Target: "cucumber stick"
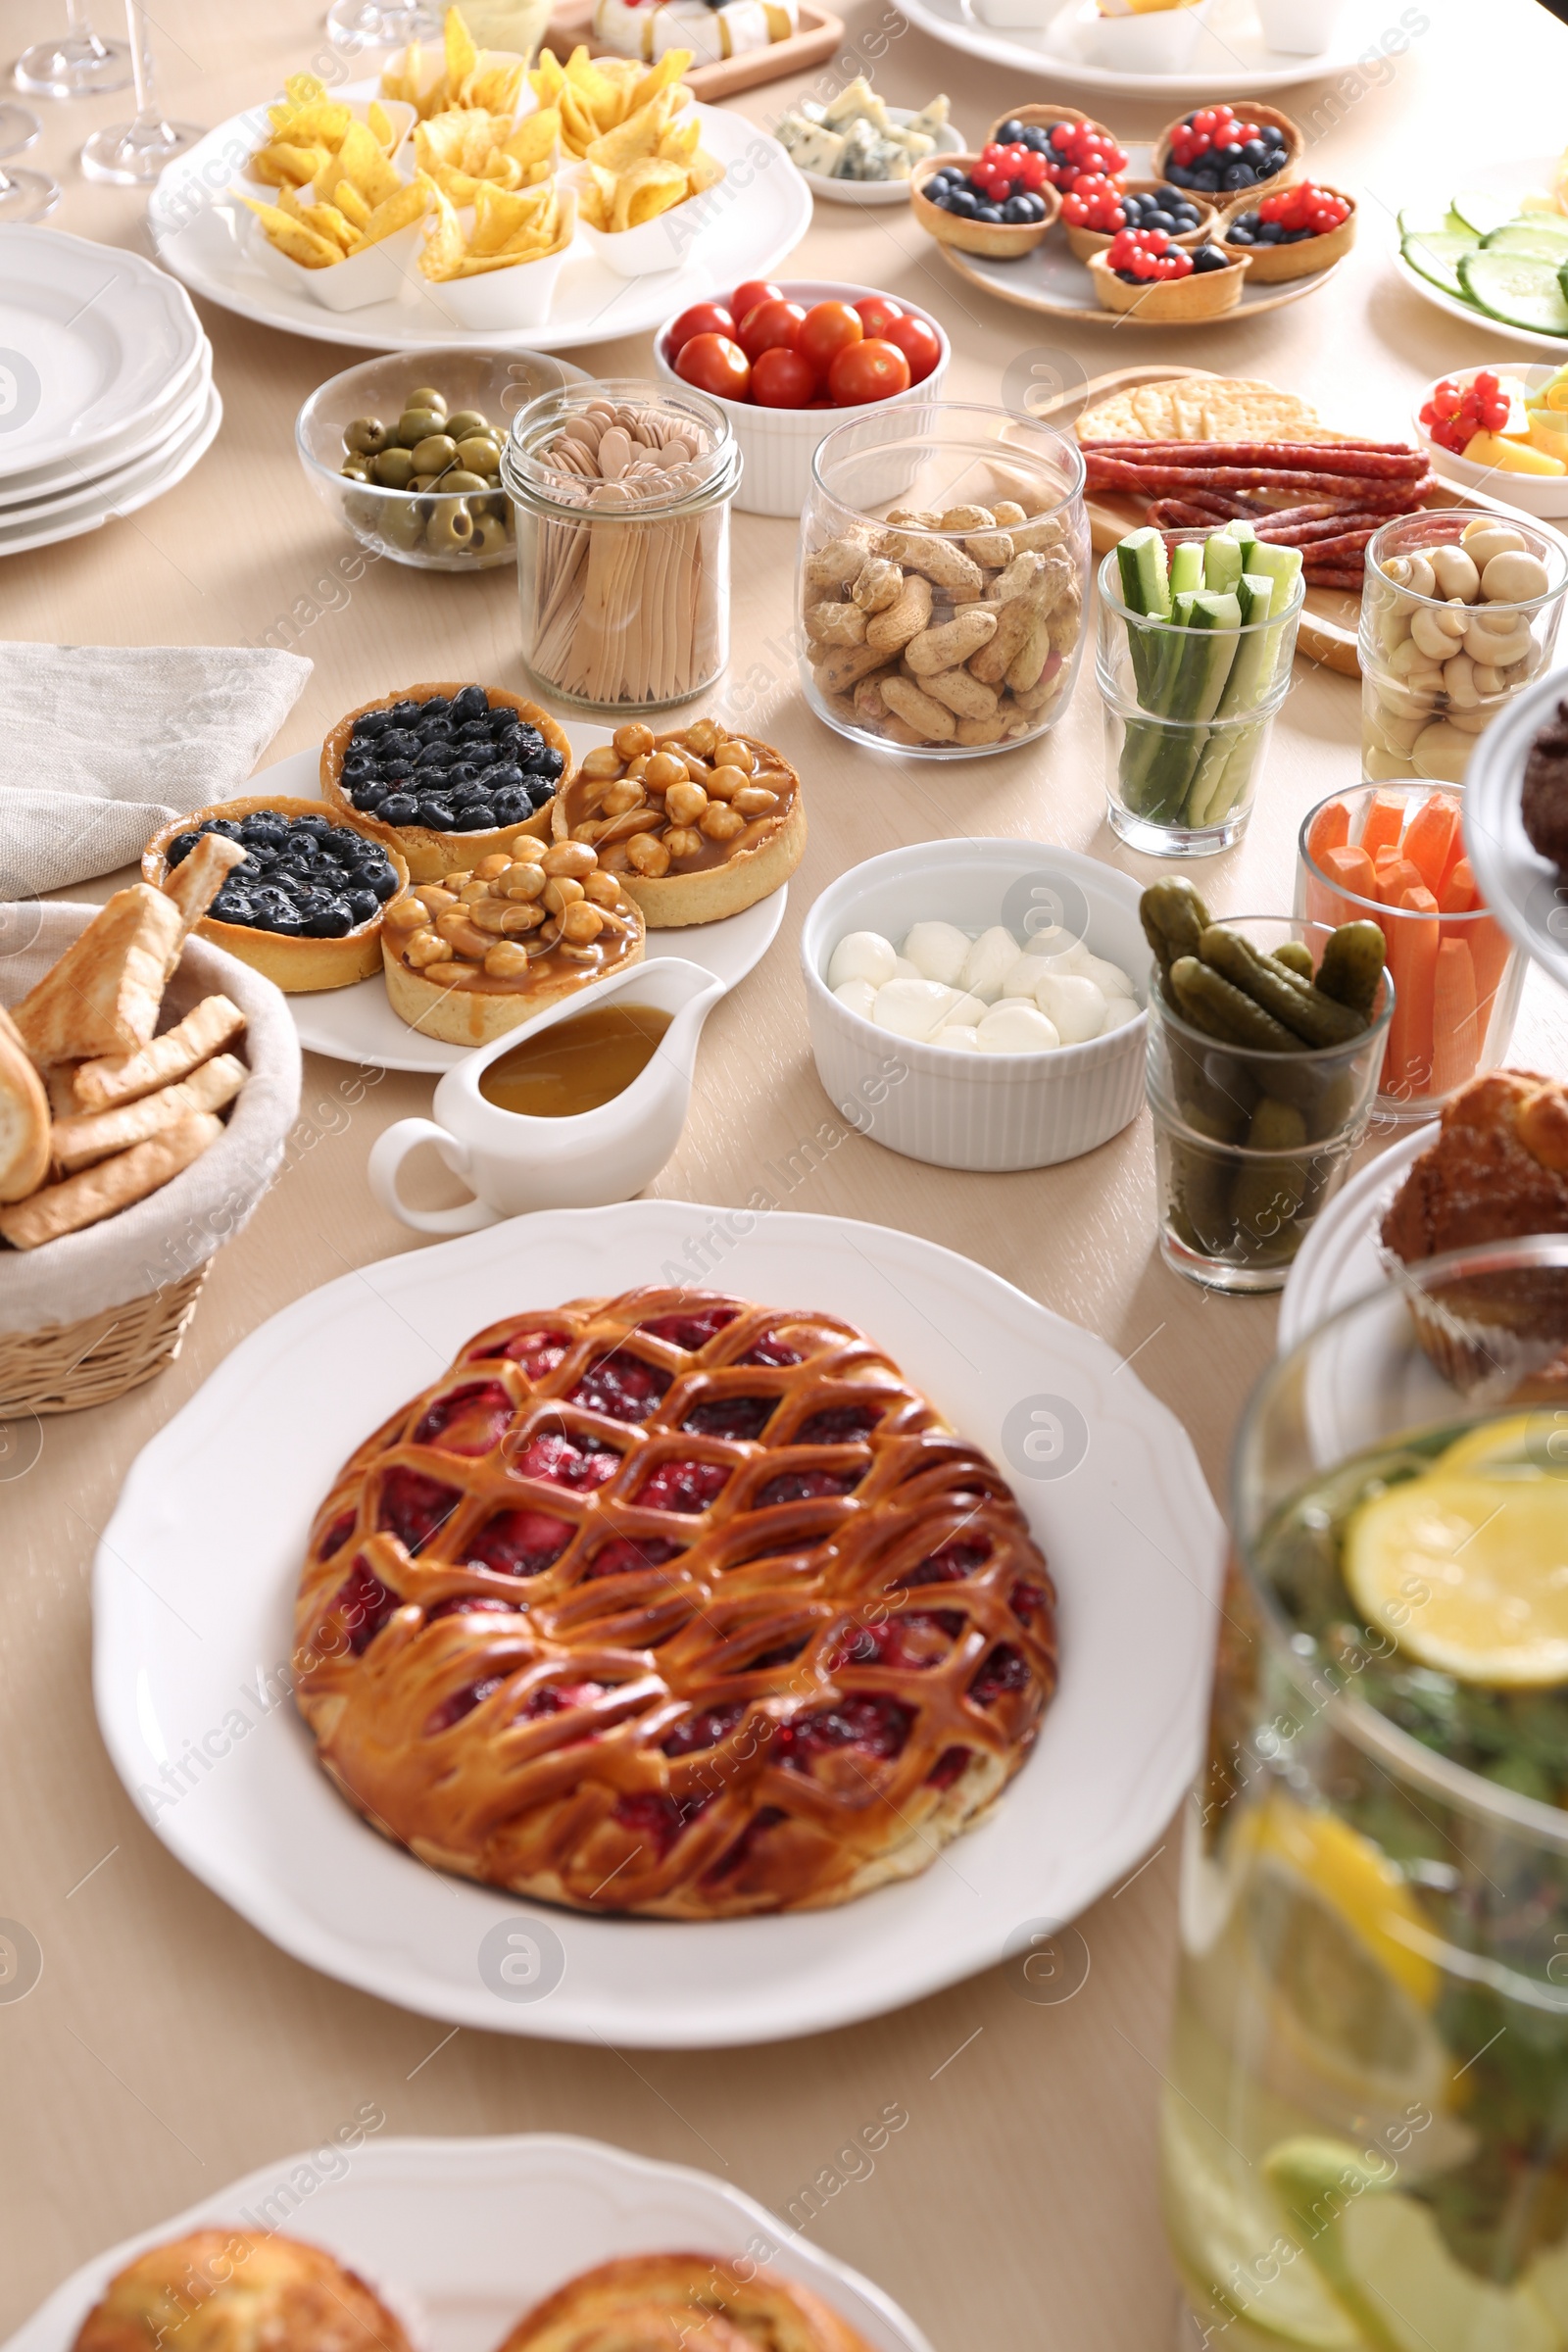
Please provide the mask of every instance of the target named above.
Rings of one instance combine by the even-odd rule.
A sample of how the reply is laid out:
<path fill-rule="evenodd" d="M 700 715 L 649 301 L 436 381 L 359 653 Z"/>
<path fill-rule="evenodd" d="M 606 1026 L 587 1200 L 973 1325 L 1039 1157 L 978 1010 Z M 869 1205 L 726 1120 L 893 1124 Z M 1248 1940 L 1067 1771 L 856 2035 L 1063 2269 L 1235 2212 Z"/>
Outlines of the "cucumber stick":
<path fill-rule="evenodd" d="M 1173 636 L 1157 708 L 1164 725 L 1141 730 L 1133 773 L 1128 776 L 1124 758 L 1123 785 L 1143 813 L 1157 821 L 1174 822 L 1179 816 L 1204 745 L 1203 727 L 1219 708 L 1237 650 L 1242 619 L 1240 600 L 1233 591 L 1194 591 L 1179 637 Z M 1188 600 L 1180 595 L 1175 602 L 1175 616 L 1181 616 Z"/>
<path fill-rule="evenodd" d="M 1196 540 L 1179 542 L 1172 550 L 1170 557 L 1170 588 L 1173 598 L 1179 594 L 1196 592 L 1203 587 L 1203 543 Z"/>
<path fill-rule="evenodd" d="M 1211 535 L 1203 546 L 1203 581 L 1206 589 L 1218 592 L 1234 591 L 1243 575 L 1243 553 L 1239 541 L 1222 531 Z"/>
<path fill-rule="evenodd" d="M 1122 601 L 1132 612 L 1145 614 L 1156 621 L 1168 619 L 1172 608 L 1163 536 L 1156 530 L 1147 526 L 1128 534 L 1117 546 L 1117 563 Z M 1162 654 L 1161 633 L 1154 629 L 1143 630 L 1129 623 L 1129 654 L 1138 701 L 1148 707 Z"/>

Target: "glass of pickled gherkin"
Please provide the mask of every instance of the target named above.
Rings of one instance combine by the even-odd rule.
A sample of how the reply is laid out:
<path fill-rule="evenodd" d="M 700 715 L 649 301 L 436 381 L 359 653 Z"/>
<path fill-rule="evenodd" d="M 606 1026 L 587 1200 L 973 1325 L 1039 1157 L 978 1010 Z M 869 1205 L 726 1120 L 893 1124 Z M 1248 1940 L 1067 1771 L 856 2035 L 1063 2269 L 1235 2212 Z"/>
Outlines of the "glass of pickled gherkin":
<path fill-rule="evenodd" d="M 1232 1470 L 1233 1563 L 1224 1596 L 1206 1754 L 1187 1819 L 1180 1901 L 1181 1953 L 1160 2137 L 1165 2225 L 1195 2324 L 1182 2342 L 1258 2352 L 1564 2352 L 1568 2344 L 1568 1240 L 1511 1241 L 1434 1259 L 1328 1320 L 1266 1373 L 1241 1424 Z"/>
<path fill-rule="evenodd" d="M 1305 1025 L 1310 1027 L 1317 977 L 1336 933 L 1323 924 L 1283 917 L 1246 916 L 1204 928 L 1201 970 L 1157 966 L 1149 999 L 1147 1091 L 1153 1121 L 1162 1256 L 1175 1270 L 1207 1287 L 1240 1294 L 1279 1290 L 1312 1222 L 1342 1182 L 1370 1117 L 1395 1000 L 1378 937 L 1360 942 L 1364 1009 L 1318 1004 L 1320 1044 L 1285 1029 L 1265 1001 L 1289 984 L 1288 971 L 1309 984 Z M 1160 884 L 1146 894 L 1145 907 L 1183 885 Z M 1303 1008 L 1293 999 L 1286 1007 L 1299 1023 Z"/>

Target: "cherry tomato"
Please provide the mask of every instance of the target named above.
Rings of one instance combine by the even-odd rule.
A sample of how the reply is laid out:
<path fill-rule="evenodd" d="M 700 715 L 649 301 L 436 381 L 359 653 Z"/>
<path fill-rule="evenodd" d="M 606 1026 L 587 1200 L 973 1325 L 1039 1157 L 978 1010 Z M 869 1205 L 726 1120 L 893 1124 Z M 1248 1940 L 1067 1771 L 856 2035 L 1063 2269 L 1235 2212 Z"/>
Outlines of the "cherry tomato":
<path fill-rule="evenodd" d="M 750 280 L 736 287 L 728 307 L 737 322 L 743 322 L 750 311 L 766 301 L 784 299 L 781 288 L 771 281 Z"/>
<path fill-rule="evenodd" d="M 773 349 L 794 349 L 797 330 L 806 315 L 803 306 L 781 299 L 765 301 L 755 307 L 742 320 L 735 337 L 748 358 L 755 363 L 762 352 Z"/>
<path fill-rule="evenodd" d="M 701 303 L 690 307 L 680 315 L 669 330 L 666 340 L 666 355 L 672 362 L 685 344 L 700 334 L 716 334 L 733 339 L 736 334 L 736 322 L 730 312 L 721 305 L 710 303 Z"/>
<path fill-rule="evenodd" d="M 858 314 L 848 304 L 825 300 L 808 311 L 798 330 L 795 346 L 813 368 L 819 383 L 826 387 L 829 371 L 836 356 L 847 347 L 860 342 L 864 331 Z"/>
<path fill-rule="evenodd" d="M 800 409 L 813 404 L 816 380 L 809 364 L 795 350 L 775 346 L 760 353 L 753 367 L 751 392 L 755 404 L 777 408 Z"/>
<path fill-rule="evenodd" d="M 706 393 L 738 401 L 747 400 L 751 370 L 748 359 L 738 344 L 724 335 L 710 332 L 697 335 L 682 348 L 675 362 L 676 374 Z"/>
<path fill-rule="evenodd" d="M 886 329 L 884 339 L 893 344 L 903 353 L 908 365 L 910 382 L 919 383 L 933 371 L 941 359 L 941 345 L 935 330 L 923 320 L 908 313 L 892 321 Z"/>
<path fill-rule="evenodd" d="M 882 338 L 886 336 L 889 323 L 904 315 L 903 306 L 885 295 L 877 294 L 860 299 L 853 306 L 861 320 L 864 336 L 868 338 Z"/>
<path fill-rule="evenodd" d="M 891 341 L 870 338 L 842 348 L 834 359 L 829 371 L 828 388 L 833 401 L 840 406 L 863 405 L 885 399 L 909 388 L 912 379 L 909 365 L 903 352 Z"/>

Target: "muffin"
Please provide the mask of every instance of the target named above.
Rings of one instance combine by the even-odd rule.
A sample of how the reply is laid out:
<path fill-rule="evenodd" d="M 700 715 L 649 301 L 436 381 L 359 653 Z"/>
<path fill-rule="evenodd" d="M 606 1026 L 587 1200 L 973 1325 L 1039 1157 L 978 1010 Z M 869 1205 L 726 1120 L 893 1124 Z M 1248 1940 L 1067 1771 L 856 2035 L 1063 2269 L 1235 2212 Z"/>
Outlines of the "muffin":
<path fill-rule="evenodd" d="M 157 2352 L 160 2345 L 179 2346 L 181 2352 L 258 2352 L 259 2347 L 287 2347 L 287 2352 L 413 2352 L 403 2328 L 364 2281 L 319 2248 L 277 2235 L 219 2228 L 194 2232 L 140 2254 L 114 2278 L 79 2328 L 72 2352 Z"/>

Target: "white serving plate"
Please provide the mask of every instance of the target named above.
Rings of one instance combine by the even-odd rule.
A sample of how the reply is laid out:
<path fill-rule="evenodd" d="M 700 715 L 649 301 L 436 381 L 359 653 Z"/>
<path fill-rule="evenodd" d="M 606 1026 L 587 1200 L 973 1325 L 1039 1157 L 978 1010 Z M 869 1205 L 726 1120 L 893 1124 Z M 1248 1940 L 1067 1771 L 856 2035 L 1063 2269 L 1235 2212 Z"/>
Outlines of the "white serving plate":
<path fill-rule="evenodd" d="M 0 557 L 22 553 L 92 532 L 110 520 L 135 513 L 179 483 L 207 452 L 221 426 L 223 408 L 217 386 L 209 384 L 204 406 L 192 428 L 178 442 L 137 467 L 89 486 L 79 501 L 34 521 L 7 527 L 0 515 Z"/>
<path fill-rule="evenodd" d="M 1521 813 L 1523 772 L 1533 737 L 1568 692 L 1568 667 L 1558 666 L 1530 685 L 1478 739 L 1462 795 L 1464 841 L 1480 896 L 1509 936 L 1560 985 L 1568 988 L 1568 893 L 1553 866 L 1533 849 L 1525 833 Z"/>
<path fill-rule="evenodd" d="M 989 27 L 969 0 L 900 0 L 902 12 L 916 26 L 961 52 L 1035 77 L 1045 75 L 1069 87 L 1174 101 L 1175 106 L 1214 96 L 1257 96 L 1344 73 L 1384 29 L 1388 20 L 1367 0 L 1356 0 L 1341 13 L 1329 45 L 1315 57 L 1268 49 L 1251 0 L 1219 0 L 1206 25 L 1200 29 L 1191 62 L 1176 74 L 1133 74 L 1090 63 L 1079 43 L 1072 0 L 1066 0 L 1039 29 Z"/>
<path fill-rule="evenodd" d="M 471 1049 L 418 1034 L 392 1011 L 381 976 L 374 975 L 350 987 L 287 997 L 303 1048 L 332 1058 L 383 1069 L 436 1073 L 455 1067 Z M 749 974 L 771 945 L 782 923 L 788 896 L 787 884 L 740 914 L 710 924 L 647 932 L 644 958 L 677 956 L 702 965 L 731 989 Z M 319 750 L 301 752 L 253 776 L 241 788 L 242 796 L 268 791 L 294 798 L 320 798 Z M 611 740 L 611 730 L 574 721 L 564 725 L 575 760 Z"/>
<path fill-rule="evenodd" d="M 95 463 L 85 476 L 57 467 L 47 486 L 28 496 L 19 492 L 0 491 L 0 531 L 21 530 L 109 500 L 122 489 L 133 489 L 151 467 L 164 468 L 172 455 L 191 440 L 208 414 L 213 386 L 210 354 L 174 410 L 160 418 L 156 427 L 102 471 Z"/>
<path fill-rule="evenodd" d="M 824 2031 L 891 2010 L 1000 1962 L 1016 1929 L 1068 1920 L 1133 1868 L 1169 1818 L 1199 1758 L 1224 1534 L 1186 1434 L 1107 1344 L 1052 1313 L 988 1270 L 915 1236 L 853 1221 L 647 1199 L 607 1208 L 537 1213 L 359 1269 L 294 1302 L 244 1340 L 134 1462 L 94 1564 L 94 1683 L 98 1719 L 115 1767 L 148 1824 L 184 1865 L 285 1951 L 331 1976 L 416 2012 L 486 2031 L 642 2047 L 729 2046 Z M 499 1314 L 646 1283 L 671 1262 L 707 1267 L 706 1281 L 760 1302 L 822 1303 L 871 1333 L 966 1436 L 993 1454 L 1010 1478 L 1059 1588 L 1062 1681 L 1030 1759 L 994 1813 L 922 1875 L 835 1910 L 690 1925 L 585 1916 L 442 1876 L 378 1837 L 333 1789 L 290 1702 L 251 1699 L 259 1726 L 174 1800 L 160 1775 L 288 1661 L 296 1581 L 313 1511 L 350 1450 Z M 541 1998 L 504 1998 L 481 1974 L 480 1945 L 497 1929 L 558 1953 L 564 1972 Z"/>
<path fill-rule="evenodd" d="M 589 2267 L 631 2254 L 695 2250 L 750 2259 L 827 2299 L 877 2352 L 932 2352 L 926 2335 L 878 2286 L 809 2242 L 750 2196 L 704 2172 L 636 2156 L 607 2144 L 573 2136 L 537 2133 L 462 2138 L 368 2137 L 350 2151 L 334 2146 L 283 2156 L 83 2264 L 10 2337 L 0 2352 L 69 2352 L 80 2324 L 113 2276 L 147 2249 L 206 2228 L 245 2226 L 243 2216 L 289 2203 L 284 2233 L 320 2246 L 364 2278 L 400 2317 L 407 2314 L 427 2352 L 491 2352 L 532 2304 Z M 303 2200 L 301 2178 L 318 2183 Z"/>
<path fill-rule="evenodd" d="M 797 244 L 810 222 L 810 196 L 778 142 L 740 115 L 698 104 L 705 147 L 726 168 L 723 182 L 691 204 L 702 211 L 703 228 L 684 267 L 627 279 L 594 259 L 585 236 L 575 239 L 556 288 L 548 322 L 505 331 L 459 325 L 420 278 L 412 299 L 382 302 L 341 314 L 324 309 L 304 287 L 275 283 L 250 250 L 244 208 L 229 195 L 226 159 L 255 141 L 254 120 L 242 115 L 220 124 L 166 169 L 149 200 L 148 223 L 160 261 L 192 290 L 250 319 L 317 340 L 377 352 L 418 348 L 575 348 L 656 328 L 664 319 L 720 285 L 768 274 Z M 345 97 L 373 94 L 376 83 L 346 84 Z"/>
<path fill-rule="evenodd" d="M 1568 475 L 1544 476 L 1475 464 L 1436 443 L 1418 415 L 1443 377 L 1428 382 L 1411 413 L 1411 439 L 1426 450 L 1435 467 L 1449 480 L 1467 489 L 1479 490 L 1540 519 L 1560 520 L 1568 516 Z M 1447 371 L 1449 379 L 1465 388 L 1480 371 L 1508 372 L 1533 391 L 1549 382 L 1568 354 L 1566 342 L 1559 363 L 1500 360 L 1481 363 Z"/>
<path fill-rule="evenodd" d="M 797 164 L 795 168 L 815 198 L 857 206 L 888 206 L 908 202 L 910 180 L 861 181 L 838 178 L 804 170 Z M 937 156 L 960 154 L 966 150 L 966 137 L 950 122 L 946 134 L 938 139 L 932 153 Z M 921 110 L 889 106 L 887 115 L 896 127 L 906 127 Z"/>
<path fill-rule="evenodd" d="M 1560 156 L 1538 156 L 1485 166 L 1473 171 L 1457 167 L 1428 187 L 1425 199 L 1441 211 L 1454 196 L 1472 190 L 1519 201 L 1528 193 L 1549 186 L 1561 166 Z M 1511 325 L 1445 291 L 1412 268 L 1399 252 L 1396 227 L 1392 260 L 1396 272 L 1408 287 L 1432 305 L 1473 327 L 1535 351 L 1555 356 L 1559 364 L 1568 359 L 1568 338 Z M 1418 212 L 1421 200 L 1402 187 L 1389 204 L 1389 220 L 1396 220 L 1400 208 Z"/>
<path fill-rule="evenodd" d="M 1291 1269 L 1282 1295 L 1278 1330 L 1278 1352 L 1287 1353 L 1311 1331 L 1342 1308 L 1384 1287 L 1388 1281 L 1377 1249 L 1377 1229 L 1388 1201 L 1418 1155 L 1436 1139 L 1440 1122 L 1433 1120 L 1404 1133 L 1387 1150 L 1355 1173 L 1316 1218 Z"/>
<path fill-rule="evenodd" d="M 87 461 L 110 436 L 127 433 L 165 406 L 172 389 L 198 360 L 206 338 L 188 297 L 171 277 L 135 253 L 32 224 L 0 226 L 0 346 L 13 351 L 39 376 L 41 389 L 21 383 L 14 401 L 18 410 L 37 393 L 33 412 L 5 432 L 6 472 L 37 473 L 59 463 Z"/>
<path fill-rule="evenodd" d="M 12 519 L 10 510 L 30 507 L 63 491 L 94 484 L 106 487 L 106 477 L 165 448 L 198 413 L 212 379 L 213 354 L 205 335 L 190 363 L 182 368 L 158 407 L 124 432 L 109 435 L 75 457 L 58 459 L 49 466 L 8 475 L 0 488 L 0 525 Z"/>

